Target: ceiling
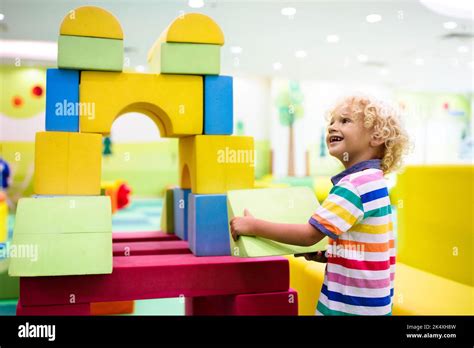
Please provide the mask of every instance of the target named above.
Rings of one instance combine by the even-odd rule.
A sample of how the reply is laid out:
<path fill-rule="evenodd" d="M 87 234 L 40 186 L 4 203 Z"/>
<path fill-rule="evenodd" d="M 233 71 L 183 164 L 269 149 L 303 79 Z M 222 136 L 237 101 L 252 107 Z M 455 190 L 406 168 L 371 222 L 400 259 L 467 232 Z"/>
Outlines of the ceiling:
<path fill-rule="evenodd" d="M 379 1 L 342 0 L 330 1 L 241 1 L 207 0 L 203 8 L 193 9 L 188 6 L 187 1 L 118 0 L 114 1 L 18 0 L 1 0 L 0 11 L 6 16 L 0 25 L 2 39 L 56 41 L 60 23 L 69 10 L 87 4 L 104 7 L 113 13 L 121 22 L 125 36 L 125 55 L 129 60 L 132 68 L 146 63 L 147 51 L 164 28 L 182 12 L 202 12 L 214 18 L 224 31 L 226 43 L 222 50 L 222 72 L 227 74 L 341 81 L 350 81 L 381 84 L 390 87 L 414 90 L 467 92 L 473 90 L 473 20 L 453 18 L 434 13 L 415 0 Z M 281 15 L 281 9 L 288 6 L 296 8 L 296 14 L 291 18 Z M 376 23 L 367 23 L 366 16 L 373 13 L 380 14 L 383 20 Z M 449 30 L 442 27 L 445 21 L 454 21 L 458 24 L 457 28 Z M 338 35 L 340 39 L 338 43 L 327 43 L 326 35 Z M 296 50 L 305 50 L 308 54 L 303 58 L 295 57 Z M 242 47 L 242 53 L 236 54 L 231 52 L 232 45 Z M 281 63 L 281 70 L 275 70 L 273 66 L 275 62 Z M 366 55 L 367 62 L 358 61 L 359 55 Z M 466 46 L 459 52 L 459 46 Z"/>

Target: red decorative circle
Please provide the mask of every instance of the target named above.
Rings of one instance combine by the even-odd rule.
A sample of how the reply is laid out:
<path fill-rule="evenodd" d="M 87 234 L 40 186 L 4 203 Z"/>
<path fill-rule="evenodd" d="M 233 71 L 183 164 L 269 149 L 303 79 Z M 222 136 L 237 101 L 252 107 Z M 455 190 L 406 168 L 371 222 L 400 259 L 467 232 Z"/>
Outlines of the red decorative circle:
<path fill-rule="evenodd" d="M 32 94 L 37 97 L 41 97 L 43 94 L 43 88 L 41 86 L 37 85 L 32 88 Z"/>
<path fill-rule="evenodd" d="M 19 96 L 14 96 L 12 99 L 12 103 L 14 107 L 21 107 L 23 103 L 23 99 Z"/>

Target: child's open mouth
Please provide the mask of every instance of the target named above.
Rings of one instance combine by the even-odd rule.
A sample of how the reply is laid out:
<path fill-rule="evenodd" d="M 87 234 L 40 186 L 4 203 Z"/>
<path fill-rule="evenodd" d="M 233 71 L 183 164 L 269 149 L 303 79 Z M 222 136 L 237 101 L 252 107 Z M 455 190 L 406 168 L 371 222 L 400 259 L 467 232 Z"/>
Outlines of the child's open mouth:
<path fill-rule="evenodd" d="M 329 139 L 329 143 L 336 143 L 342 141 L 344 138 L 340 136 L 330 136 Z"/>

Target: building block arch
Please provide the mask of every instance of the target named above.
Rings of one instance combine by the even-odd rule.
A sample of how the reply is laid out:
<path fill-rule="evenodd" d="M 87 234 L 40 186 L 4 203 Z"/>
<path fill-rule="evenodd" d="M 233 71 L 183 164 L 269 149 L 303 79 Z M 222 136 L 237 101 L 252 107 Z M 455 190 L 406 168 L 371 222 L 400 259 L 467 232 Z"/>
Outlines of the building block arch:
<path fill-rule="evenodd" d="M 60 35 L 80 36 L 118 39 L 123 40 L 123 31 L 120 23 L 114 15 L 102 8 L 93 6 L 83 6 L 70 11 L 64 18 L 60 27 Z"/>
<path fill-rule="evenodd" d="M 224 35 L 221 29 L 213 19 L 203 14 L 197 13 L 188 13 L 178 17 L 172 22 L 160 36 L 159 41 L 164 42 L 198 43 L 207 44 L 224 45 Z"/>
<path fill-rule="evenodd" d="M 152 117 L 159 128 L 162 137 L 175 137 L 202 134 L 203 130 L 203 85 L 202 76 L 166 75 L 131 73 L 118 73 L 91 71 L 85 71 L 81 73 L 80 95 L 81 110 L 80 115 L 80 132 L 109 134 L 114 120 L 120 115 L 126 112 L 140 112 Z"/>

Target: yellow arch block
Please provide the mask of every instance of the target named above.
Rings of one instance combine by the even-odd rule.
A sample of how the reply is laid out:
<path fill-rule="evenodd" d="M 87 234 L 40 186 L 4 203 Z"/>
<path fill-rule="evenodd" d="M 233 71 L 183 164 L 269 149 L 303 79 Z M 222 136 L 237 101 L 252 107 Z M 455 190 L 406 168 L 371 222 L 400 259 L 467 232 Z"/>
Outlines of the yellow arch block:
<path fill-rule="evenodd" d="M 194 43 L 224 45 L 224 36 L 221 29 L 214 20 L 204 14 L 194 13 L 189 13 L 179 17 L 174 20 L 160 36 L 159 42 L 171 42 Z"/>
<path fill-rule="evenodd" d="M 180 188 L 191 188 L 193 193 L 198 194 L 223 194 L 230 190 L 239 189 L 253 188 L 255 160 L 254 155 L 254 144 L 253 137 L 243 136 L 201 135 L 180 138 L 179 145 L 179 156 Z"/>
<path fill-rule="evenodd" d="M 109 134 L 111 129 L 113 121 L 122 114 L 129 112 L 138 112 L 147 115 L 155 122 L 159 129 L 162 137 L 175 137 L 202 134 L 203 130 L 203 82 L 201 76 L 181 75 L 166 75 L 131 73 L 122 73 L 87 71 L 81 73 L 80 96 L 80 132 Z"/>
<path fill-rule="evenodd" d="M 118 39 L 123 39 L 123 32 L 119 21 L 109 12 L 99 7 L 91 6 L 83 6 L 70 11 L 64 18 L 60 27 L 60 35 L 84 36 L 89 37 L 109 38 Z"/>

